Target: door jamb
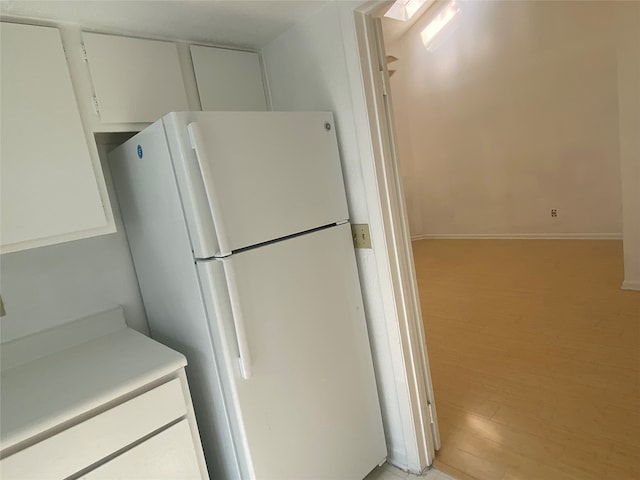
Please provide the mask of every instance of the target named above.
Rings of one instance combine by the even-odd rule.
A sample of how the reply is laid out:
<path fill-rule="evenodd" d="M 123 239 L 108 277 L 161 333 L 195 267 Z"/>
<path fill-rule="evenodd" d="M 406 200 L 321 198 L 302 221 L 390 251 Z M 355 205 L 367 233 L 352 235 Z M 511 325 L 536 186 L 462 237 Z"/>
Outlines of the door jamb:
<path fill-rule="evenodd" d="M 418 457 L 419 469 L 424 470 L 433 462 L 435 451 L 440 448 L 439 432 L 419 298 L 407 215 L 398 162 L 397 146 L 393 121 L 393 110 L 380 21 L 374 14 L 387 2 L 369 1 L 354 10 L 354 17 L 360 66 L 371 135 L 375 174 L 380 198 L 380 202 L 391 275 L 403 354 L 408 383 Z"/>

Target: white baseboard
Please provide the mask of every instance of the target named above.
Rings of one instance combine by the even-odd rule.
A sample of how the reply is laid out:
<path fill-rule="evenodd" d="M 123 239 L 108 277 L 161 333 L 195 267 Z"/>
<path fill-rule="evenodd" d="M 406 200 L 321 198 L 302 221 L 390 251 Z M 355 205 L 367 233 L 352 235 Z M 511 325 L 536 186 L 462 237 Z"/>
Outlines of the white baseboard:
<path fill-rule="evenodd" d="M 406 451 L 396 449 L 387 444 L 388 454 L 387 459 L 387 463 L 399 469 L 404 471 L 408 471 L 408 460 L 407 456 Z"/>
<path fill-rule="evenodd" d="M 536 234 L 428 234 L 416 235 L 411 237 L 412 241 L 428 239 L 519 239 L 543 239 L 566 240 L 622 240 L 622 233 L 538 233 Z"/>
<path fill-rule="evenodd" d="M 622 285 L 621 288 L 624 290 L 633 290 L 640 291 L 640 281 L 635 281 L 625 280 Z"/>

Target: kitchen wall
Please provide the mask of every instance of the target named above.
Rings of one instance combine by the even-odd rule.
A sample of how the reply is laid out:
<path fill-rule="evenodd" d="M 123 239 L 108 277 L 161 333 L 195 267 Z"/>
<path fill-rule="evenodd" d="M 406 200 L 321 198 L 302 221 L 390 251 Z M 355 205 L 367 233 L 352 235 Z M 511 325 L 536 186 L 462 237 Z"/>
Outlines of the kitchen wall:
<path fill-rule="evenodd" d="M 489 235 L 621 237 L 622 225 L 619 149 L 615 3 L 609 2 L 459 2 L 460 14 L 438 38 L 434 52 L 424 48 L 420 34 L 433 16 L 426 14 L 405 34 L 386 46 L 388 53 L 400 58 L 389 67 L 398 70 L 391 80 L 401 163 L 412 236 Z M 557 209 L 557 217 L 551 217 L 551 209 Z M 387 26 L 396 20 L 384 19 Z"/>
<path fill-rule="evenodd" d="M 104 157 L 107 147 L 99 144 L 99 149 L 116 223 L 117 233 L 7 254 L 0 256 L 1 291 L 7 315 L 1 319 L 0 338 L 2 343 L 59 325 L 101 311 L 122 305 L 128 325 L 143 333 L 148 333 L 148 326 L 130 253 L 119 212 L 116 197 Z"/>
<path fill-rule="evenodd" d="M 618 68 L 620 153 L 622 182 L 623 219 L 625 279 L 622 288 L 640 290 L 640 2 L 627 2 L 618 6 L 617 19 L 618 43 Z"/>
<path fill-rule="evenodd" d="M 352 10 L 362 2 L 331 2 L 305 21 L 298 23 L 266 46 L 262 51 L 273 110 L 321 110 L 334 112 L 338 139 L 352 223 L 367 223 L 371 225 L 373 249 L 357 249 L 356 252 L 380 398 L 389 457 L 397 465 L 407 465 L 407 446 L 404 440 L 404 428 L 412 431 L 413 427 L 407 423 L 410 416 L 406 379 L 399 338 L 397 317 L 390 294 L 389 275 L 380 275 L 384 264 L 381 260 L 385 246 L 382 236 L 380 212 L 373 207 L 380 202 L 377 191 L 373 190 L 376 181 L 365 181 L 365 176 L 372 178 L 372 167 L 366 154 L 366 140 L 359 135 L 357 121 L 366 126 L 366 117 L 362 121 L 363 99 L 354 85 L 359 82 L 358 61 L 354 56 L 356 50 Z"/>

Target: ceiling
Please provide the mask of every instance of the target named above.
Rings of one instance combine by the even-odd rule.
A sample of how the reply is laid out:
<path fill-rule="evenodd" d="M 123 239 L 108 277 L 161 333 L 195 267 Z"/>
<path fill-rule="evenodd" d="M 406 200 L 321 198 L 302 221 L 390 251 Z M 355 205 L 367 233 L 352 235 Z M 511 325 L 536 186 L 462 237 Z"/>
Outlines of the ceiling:
<path fill-rule="evenodd" d="M 4 19 L 29 19 L 71 26 L 82 26 L 82 29 L 145 36 L 242 47 L 257 49 L 261 48 L 298 21 L 310 15 L 327 2 L 326 0 L 215 0 L 203 1 L 181 0 L 57 0 L 43 1 L 21 0 L 1 0 L 0 11 Z"/>

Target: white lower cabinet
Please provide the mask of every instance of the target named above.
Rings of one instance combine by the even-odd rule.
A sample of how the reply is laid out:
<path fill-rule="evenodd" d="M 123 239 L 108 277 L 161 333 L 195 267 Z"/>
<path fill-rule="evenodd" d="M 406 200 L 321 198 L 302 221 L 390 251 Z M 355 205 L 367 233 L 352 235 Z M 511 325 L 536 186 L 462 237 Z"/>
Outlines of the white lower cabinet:
<path fill-rule="evenodd" d="M 97 316 L 71 323 L 36 336 L 2 345 L 2 379 L 0 419 L 0 479 L 5 480 L 63 479 L 74 478 L 99 479 L 207 480 L 208 475 L 185 373 L 186 360 L 184 356 L 126 327 L 120 309 Z M 86 332 L 100 332 L 96 338 Z M 74 345 L 62 345 L 72 338 Z"/>
<path fill-rule="evenodd" d="M 188 479 L 200 479 L 201 477 L 188 423 L 185 419 L 173 425 L 80 477 L 87 480 L 129 480 L 133 478 L 140 480 L 165 480 Z"/>

